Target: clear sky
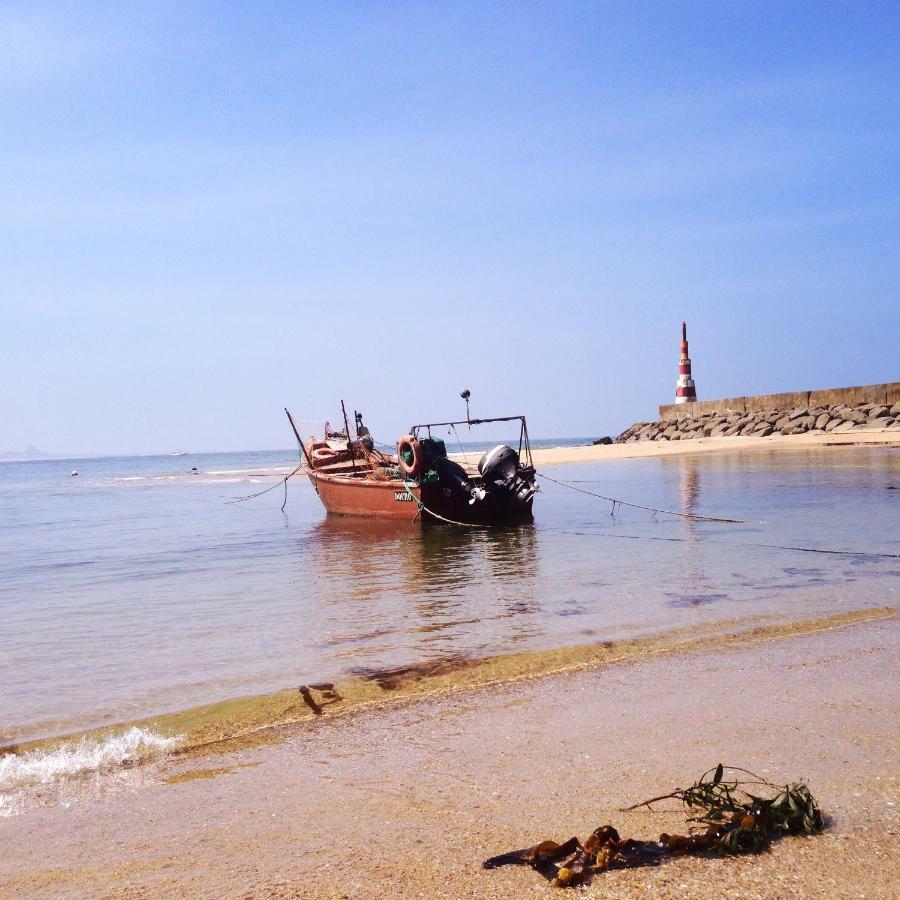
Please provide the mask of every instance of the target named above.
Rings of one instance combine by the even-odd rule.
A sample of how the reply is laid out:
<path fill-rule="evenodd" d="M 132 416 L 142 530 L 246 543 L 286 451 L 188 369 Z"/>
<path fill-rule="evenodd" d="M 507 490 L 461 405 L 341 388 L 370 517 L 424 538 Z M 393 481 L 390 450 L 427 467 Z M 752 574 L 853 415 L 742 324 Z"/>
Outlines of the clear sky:
<path fill-rule="evenodd" d="M 900 2 L 436 2 L 80 3 L 0 2 L 0 451 L 34 444 L 47 451 L 96 453 L 288 447 L 292 443 L 281 407 L 307 418 L 334 413 L 341 397 L 365 412 L 377 437 L 391 441 L 413 421 L 462 412 L 459 389 L 470 387 L 476 414 L 527 413 L 533 436 L 602 435 L 648 417 L 674 394 L 680 323 L 687 318 L 699 398 L 900 380 Z"/>

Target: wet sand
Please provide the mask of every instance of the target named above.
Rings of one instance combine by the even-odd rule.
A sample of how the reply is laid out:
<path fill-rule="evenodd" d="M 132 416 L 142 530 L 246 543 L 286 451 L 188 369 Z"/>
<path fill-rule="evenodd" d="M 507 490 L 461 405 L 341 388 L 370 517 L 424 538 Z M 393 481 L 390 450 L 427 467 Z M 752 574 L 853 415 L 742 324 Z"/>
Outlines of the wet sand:
<path fill-rule="evenodd" d="M 776 782 L 805 777 L 834 824 L 823 837 L 784 840 L 763 856 L 716 860 L 678 859 L 656 868 L 602 874 L 581 896 L 725 897 L 893 897 L 900 882 L 897 673 L 900 620 L 893 616 L 856 624 L 832 624 L 800 638 L 752 634 L 717 651 L 706 645 L 617 664 L 411 700 L 288 726 L 280 743 L 198 758 L 185 758 L 113 779 L 94 796 L 0 820 L 0 895 L 409 897 L 465 896 L 494 897 L 560 895 L 528 869 L 481 870 L 480 863 L 487 856 L 549 838 L 583 835 L 611 821 L 624 835 L 649 836 L 685 828 L 680 811 L 618 813 L 618 807 L 687 783 L 718 760 L 752 769 Z"/>
<path fill-rule="evenodd" d="M 683 441 L 647 441 L 634 443 L 575 447 L 544 448 L 532 450 L 536 467 L 569 463 L 584 463 L 611 460 L 712 453 L 754 451 L 778 451 L 817 448 L 856 446 L 883 446 L 900 447 L 900 430 L 894 427 L 826 434 L 774 435 L 766 437 L 740 436 L 705 438 Z"/>
<path fill-rule="evenodd" d="M 2 749 L 24 757 L 42 752 L 50 753 L 83 740 L 102 742 L 132 726 L 178 744 L 172 755 L 201 757 L 284 740 L 289 728 L 319 717 L 347 716 L 369 708 L 491 686 L 637 661 L 655 656 L 719 650 L 761 640 L 801 635 L 893 616 L 895 608 L 889 606 L 846 611 L 818 619 L 785 620 L 783 616 L 750 616 L 704 623 L 667 630 L 660 634 L 482 657 L 441 659 L 345 677 L 334 682 L 318 683 L 261 694 L 247 695 L 64 735 L 5 745 Z M 129 756 L 132 761 L 151 761 L 157 752 L 153 746 Z"/>

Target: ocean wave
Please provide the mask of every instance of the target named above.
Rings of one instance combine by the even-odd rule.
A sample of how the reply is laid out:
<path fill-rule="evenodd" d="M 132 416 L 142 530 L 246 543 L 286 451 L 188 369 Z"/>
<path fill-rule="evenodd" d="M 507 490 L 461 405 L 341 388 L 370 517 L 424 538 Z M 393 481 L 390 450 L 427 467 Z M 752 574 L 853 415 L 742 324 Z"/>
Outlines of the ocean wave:
<path fill-rule="evenodd" d="M 187 472 L 175 472 L 140 475 L 104 477 L 94 479 L 94 483 L 102 487 L 139 486 L 154 484 L 191 483 L 209 485 L 247 483 L 262 483 L 274 479 L 283 478 L 286 473 L 282 468 L 268 470 L 232 470 Z"/>
<path fill-rule="evenodd" d="M 6 753 L 0 756 L 0 816 L 9 816 L 18 809 L 17 797 L 23 790 L 56 784 L 81 776 L 106 772 L 116 769 L 127 763 L 144 761 L 163 755 L 175 747 L 183 737 L 165 737 L 151 730 L 133 727 L 101 739 L 85 737 L 76 742 L 65 742 L 51 749 L 28 751 L 20 754 Z"/>
<path fill-rule="evenodd" d="M 278 476 L 282 477 L 290 472 L 290 467 L 283 465 L 279 467 L 226 470 L 207 470 L 202 474 L 223 476 L 248 477 L 274 477 Z"/>

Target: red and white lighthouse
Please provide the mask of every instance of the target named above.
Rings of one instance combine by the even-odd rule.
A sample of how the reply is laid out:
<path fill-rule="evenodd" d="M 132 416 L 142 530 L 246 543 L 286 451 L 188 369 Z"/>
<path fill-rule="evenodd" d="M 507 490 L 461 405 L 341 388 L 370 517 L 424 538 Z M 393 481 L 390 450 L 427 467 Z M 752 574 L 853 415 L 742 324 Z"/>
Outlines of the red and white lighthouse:
<path fill-rule="evenodd" d="M 676 383 L 675 404 L 682 404 L 696 401 L 696 391 L 694 382 L 691 376 L 691 361 L 688 354 L 688 343 L 686 331 L 686 323 L 682 322 L 682 336 L 680 356 L 678 371 L 678 378 Z"/>

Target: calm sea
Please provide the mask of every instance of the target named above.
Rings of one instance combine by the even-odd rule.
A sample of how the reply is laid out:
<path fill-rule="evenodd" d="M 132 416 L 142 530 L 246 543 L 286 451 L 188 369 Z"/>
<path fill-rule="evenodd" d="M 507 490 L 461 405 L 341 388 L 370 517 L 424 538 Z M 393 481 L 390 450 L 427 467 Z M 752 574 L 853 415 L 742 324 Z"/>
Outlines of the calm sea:
<path fill-rule="evenodd" d="M 619 508 L 545 481 L 536 501 L 534 523 L 506 529 L 428 528 L 328 518 L 306 480 L 290 481 L 286 510 L 281 487 L 245 504 L 226 502 L 264 488 L 297 463 L 295 452 L 279 452 L 0 463 L 0 745 L 350 673 L 445 657 L 470 657 L 632 636 L 746 616 L 803 617 L 898 601 L 900 538 L 900 452 L 886 448 L 827 449 L 790 452 L 746 452 L 551 467 L 545 472 L 589 490 L 658 507 L 752 520 L 742 526 L 695 522 Z M 810 553 L 786 548 L 811 548 L 872 555 Z"/>

